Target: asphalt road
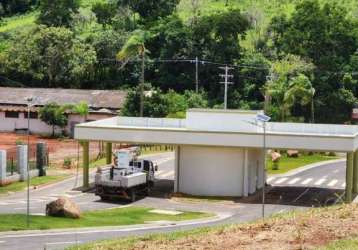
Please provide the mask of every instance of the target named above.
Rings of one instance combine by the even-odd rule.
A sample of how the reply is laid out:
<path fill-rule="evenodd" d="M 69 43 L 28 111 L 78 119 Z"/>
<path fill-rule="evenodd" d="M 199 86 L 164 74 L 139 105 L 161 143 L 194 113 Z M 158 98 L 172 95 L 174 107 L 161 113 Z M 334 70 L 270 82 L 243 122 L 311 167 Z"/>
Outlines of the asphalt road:
<path fill-rule="evenodd" d="M 327 163 L 322 166 L 309 169 L 289 176 L 271 177 L 267 179 L 268 183 L 274 186 L 280 186 L 303 187 L 314 187 L 334 189 L 345 189 L 345 175 L 346 167 L 344 161 L 339 161 L 341 162 Z"/>
<path fill-rule="evenodd" d="M 188 204 L 174 203 L 159 196 L 151 196 L 138 201 L 133 205 L 140 205 L 158 208 L 167 209 L 202 211 L 214 212 L 218 214 L 226 214 L 225 219 L 198 224 L 197 223 L 183 224 L 179 223 L 173 224 L 159 224 L 155 227 L 121 228 L 96 228 L 85 230 L 71 230 L 47 232 L 0 233 L 0 249 L 9 250 L 13 250 L 62 249 L 70 245 L 85 243 L 96 240 L 116 238 L 134 235 L 141 235 L 153 233 L 192 229 L 197 227 L 246 222 L 261 218 L 261 205 L 253 203 L 243 203 L 239 202 L 235 203 L 220 205 L 222 204 Z M 76 180 L 72 178 L 63 182 L 37 190 L 31 191 L 31 212 L 34 214 L 44 214 L 45 204 L 61 195 L 68 196 L 78 204 L 82 210 L 88 210 L 118 207 L 126 204 L 119 202 L 110 202 L 106 203 L 99 201 L 99 198 L 90 193 L 83 193 L 76 191 L 70 191 L 73 187 L 81 184 L 74 185 Z M 290 187 L 302 187 L 311 186 L 317 188 L 343 188 L 345 172 L 345 162 L 327 164 L 320 167 L 311 169 L 286 177 L 275 177 L 267 179 L 271 185 L 279 187 L 285 186 Z M 154 161 L 158 163 L 159 167 L 156 178 L 161 179 L 159 184 L 170 188 L 174 174 L 173 165 L 173 160 L 174 156 L 170 153 L 149 157 Z M 0 213 L 24 213 L 26 210 L 26 193 L 18 193 L 4 198 L 0 198 Z M 296 209 L 301 209 L 301 206 L 297 206 L 277 204 L 270 204 L 265 207 L 266 215 Z"/>
<path fill-rule="evenodd" d="M 31 190 L 30 195 L 30 212 L 33 214 L 44 214 L 46 205 L 48 202 L 55 200 L 61 196 L 66 196 L 78 204 L 82 211 L 102 209 L 114 207 L 118 207 L 118 204 L 105 203 L 101 202 L 98 197 L 91 193 L 83 193 L 80 191 L 73 190 L 82 185 L 82 175 L 70 178 L 64 181 L 51 185 L 46 186 L 35 190 Z M 26 192 L 20 192 L 4 197 L 0 197 L 0 213 L 26 213 Z M 159 170 L 156 174 L 157 178 L 161 178 L 172 179 L 172 177 L 167 174 L 171 174 L 173 170 L 173 153 L 165 153 L 158 155 L 145 157 L 158 164 Z M 94 182 L 94 173 L 90 173 L 90 180 Z"/>

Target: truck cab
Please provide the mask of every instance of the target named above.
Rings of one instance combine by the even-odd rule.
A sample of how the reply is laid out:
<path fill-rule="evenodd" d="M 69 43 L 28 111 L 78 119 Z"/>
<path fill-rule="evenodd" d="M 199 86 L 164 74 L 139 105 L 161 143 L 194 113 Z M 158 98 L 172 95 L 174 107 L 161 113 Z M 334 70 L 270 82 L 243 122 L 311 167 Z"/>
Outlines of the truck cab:
<path fill-rule="evenodd" d="M 155 172 L 158 171 L 158 166 L 153 163 L 152 161 L 143 159 L 142 159 L 134 161 L 135 160 L 133 160 L 129 162 L 129 166 L 134 168 L 136 171 L 140 171 L 146 173 L 147 175 L 147 181 L 151 183 L 151 184 L 155 184 L 154 183 Z"/>

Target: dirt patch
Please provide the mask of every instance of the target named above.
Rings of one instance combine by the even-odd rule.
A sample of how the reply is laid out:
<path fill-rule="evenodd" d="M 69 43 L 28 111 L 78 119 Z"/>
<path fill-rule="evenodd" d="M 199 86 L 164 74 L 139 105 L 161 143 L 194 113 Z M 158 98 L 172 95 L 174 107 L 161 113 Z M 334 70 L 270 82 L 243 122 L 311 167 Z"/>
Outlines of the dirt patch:
<path fill-rule="evenodd" d="M 82 148 L 79 146 L 77 141 L 72 139 L 56 139 L 44 137 L 36 135 L 30 135 L 29 139 L 30 145 L 30 154 L 32 159 L 35 154 L 35 144 L 39 142 L 43 142 L 47 143 L 49 153 L 49 157 L 50 163 L 54 164 L 58 163 L 62 163 L 65 157 L 76 158 L 78 153 L 82 156 Z M 16 144 L 21 142 L 27 144 L 27 135 L 21 135 L 13 133 L 0 133 L 0 149 L 4 149 L 8 151 L 8 155 L 12 154 L 15 158 L 16 150 Z M 99 143 L 94 142 L 90 144 L 90 153 L 92 157 L 97 157 L 99 150 Z"/>
<path fill-rule="evenodd" d="M 140 240 L 128 249 L 131 249 L 207 249 L 313 249 L 325 245 L 334 240 L 358 236 L 358 205 L 343 205 L 343 206 L 327 208 L 319 208 L 313 209 L 307 212 L 300 212 L 294 213 L 289 216 L 274 217 L 263 222 L 254 223 L 245 225 L 233 226 L 212 230 L 207 233 L 201 233 L 192 235 L 174 240 L 169 240 L 163 237 L 156 240 Z"/>

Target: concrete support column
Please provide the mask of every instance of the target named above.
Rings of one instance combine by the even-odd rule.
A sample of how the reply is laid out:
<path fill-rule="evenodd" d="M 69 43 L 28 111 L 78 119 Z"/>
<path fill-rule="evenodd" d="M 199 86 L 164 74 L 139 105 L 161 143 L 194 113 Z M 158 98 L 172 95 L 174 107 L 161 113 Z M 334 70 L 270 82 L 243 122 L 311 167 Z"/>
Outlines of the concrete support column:
<path fill-rule="evenodd" d="M 112 143 L 106 143 L 106 164 L 109 165 L 112 163 Z"/>
<path fill-rule="evenodd" d="M 353 169 L 354 163 L 354 154 L 353 152 L 349 152 L 348 154 L 347 152 L 347 156 L 346 175 L 346 202 L 348 203 L 352 202 L 353 194 L 352 196 L 353 186 L 353 173 L 354 167 Z"/>
<path fill-rule="evenodd" d="M 36 144 L 36 164 L 37 168 L 39 171 L 39 176 L 46 176 L 47 158 L 47 144 L 43 142 L 41 142 Z"/>
<path fill-rule="evenodd" d="M 243 175 L 243 196 L 246 197 L 249 195 L 249 154 L 248 149 L 244 149 L 244 158 Z"/>
<path fill-rule="evenodd" d="M 174 167 L 175 171 L 175 179 L 174 188 L 174 192 L 180 192 L 180 146 L 175 146 L 175 161 L 174 159 L 175 165 Z"/>
<path fill-rule="evenodd" d="M 2 186 L 6 184 L 6 179 L 7 175 L 6 166 L 7 163 L 6 154 L 7 153 L 6 150 L 0 150 L 0 186 Z"/>
<path fill-rule="evenodd" d="M 28 146 L 26 145 L 18 145 L 17 148 L 17 169 L 20 176 L 20 181 L 24 181 L 27 180 L 28 174 L 28 165 L 27 167 L 28 161 Z"/>
<path fill-rule="evenodd" d="M 88 188 L 89 186 L 89 143 L 88 141 L 84 141 L 80 144 L 82 144 L 83 150 L 83 188 Z"/>
<path fill-rule="evenodd" d="M 353 168 L 354 166 L 353 173 L 353 192 L 354 194 L 358 194 L 358 149 L 356 152 L 355 150 L 354 157 L 354 164 Z"/>

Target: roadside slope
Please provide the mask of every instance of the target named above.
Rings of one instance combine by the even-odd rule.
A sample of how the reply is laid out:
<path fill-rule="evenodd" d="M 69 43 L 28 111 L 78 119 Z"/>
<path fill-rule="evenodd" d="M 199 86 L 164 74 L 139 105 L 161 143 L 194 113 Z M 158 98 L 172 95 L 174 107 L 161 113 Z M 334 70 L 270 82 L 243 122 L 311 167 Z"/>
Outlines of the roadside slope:
<path fill-rule="evenodd" d="M 248 224 L 227 226 L 211 229 L 205 228 L 192 231 L 180 232 L 169 234 L 163 234 L 117 240 L 105 241 L 69 249 L 79 249 L 83 250 L 92 249 L 110 250 L 119 249 L 228 249 L 311 249 L 322 247 L 335 241 L 335 240 L 357 238 L 358 236 L 358 204 L 352 204 L 350 205 L 343 205 L 327 208 L 322 208 L 314 209 L 304 212 L 294 212 L 282 215 L 272 217 L 266 220 Z"/>

